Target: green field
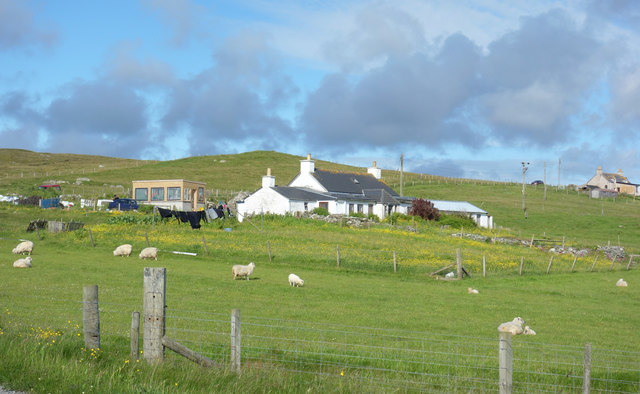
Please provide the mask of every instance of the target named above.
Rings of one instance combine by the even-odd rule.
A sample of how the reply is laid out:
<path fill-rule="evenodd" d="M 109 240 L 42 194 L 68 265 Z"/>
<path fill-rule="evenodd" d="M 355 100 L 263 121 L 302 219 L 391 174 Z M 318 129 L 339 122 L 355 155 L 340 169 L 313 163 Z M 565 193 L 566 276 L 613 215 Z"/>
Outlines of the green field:
<path fill-rule="evenodd" d="M 57 210 L 0 205 L 0 356 L 5 361 L 0 373 L 1 386 L 36 392 L 282 392 L 497 391 L 497 325 L 521 315 L 538 335 L 514 337 L 515 391 L 579 391 L 583 346 L 589 342 L 594 348 L 594 391 L 638 391 L 640 276 L 636 263 L 626 270 L 627 259 L 613 263 L 594 249 L 599 244 L 623 245 L 628 253 L 637 253 L 639 204 L 635 199 L 593 200 L 572 191 L 548 189 L 546 202 L 541 189 L 526 188 L 529 219 L 522 218 L 522 186 L 487 182 L 455 181 L 415 174 L 403 193 L 426 198 L 469 201 L 490 212 L 500 227 L 492 232 L 468 227 L 463 232 L 496 237 L 566 241 L 566 245 L 588 249 L 589 255 L 575 259 L 569 254 L 555 255 L 548 275 L 550 254 L 540 241 L 535 247 L 478 241 L 456 235 L 463 229 L 409 219 L 354 228 L 304 219 L 265 216 L 248 222 L 211 223 L 198 232 L 172 222 L 145 224 L 149 215 Z M 167 268 L 167 334 L 226 366 L 220 369 L 202 369 L 167 350 L 167 361 L 161 367 L 129 359 L 131 312 L 142 309 L 143 268 L 151 266 Z M 205 161 L 222 160 L 217 156 L 147 164 L 124 171 L 105 170 L 99 183 L 120 184 L 152 174 L 165 167 L 162 178 L 182 177 L 216 183 L 219 173 L 195 171 Z M 102 342 L 100 352 L 82 348 L 82 287 L 94 284 L 99 288 Z M 241 309 L 243 322 L 243 374 L 239 377 L 228 369 L 229 319 L 232 308 Z M 85 222 L 85 230 L 57 234 L 25 232 L 29 220 L 39 219 Z M 460 281 L 435 280 L 429 273 L 455 262 L 458 248 L 471 277 Z M 223 185 L 234 190 L 257 188 L 262 169 L 230 168 L 225 177 L 244 179 Z M 21 238 L 34 240 L 33 269 L 14 270 L 12 249 Z M 263 163 L 284 173 L 277 163 L 290 156 L 269 152 L 228 155 L 224 164 L 240 161 Z M 231 280 L 231 265 L 253 261 L 258 265 L 250 280 Z M 158 262 L 138 260 L 137 254 L 147 241 L 161 250 Z M 112 251 L 120 243 L 132 243 L 135 254 L 127 258 L 113 258 Z M 293 271 L 306 280 L 303 288 L 289 288 L 286 277 Z M 28 185 L 23 178 L 2 181 L 3 192 Z M 626 289 L 614 286 L 621 276 L 630 284 Z M 297 172 L 299 158 L 292 157 L 291 173 Z M 481 294 L 467 295 L 467 287 L 478 288 Z M 175 255 L 169 251 L 192 252 L 198 256 Z M 487 264 L 487 276 L 482 275 L 483 256 Z M 397 257 L 397 273 L 393 269 L 393 253 Z M 395 173 L 387 174 L 392 185 Z"/>

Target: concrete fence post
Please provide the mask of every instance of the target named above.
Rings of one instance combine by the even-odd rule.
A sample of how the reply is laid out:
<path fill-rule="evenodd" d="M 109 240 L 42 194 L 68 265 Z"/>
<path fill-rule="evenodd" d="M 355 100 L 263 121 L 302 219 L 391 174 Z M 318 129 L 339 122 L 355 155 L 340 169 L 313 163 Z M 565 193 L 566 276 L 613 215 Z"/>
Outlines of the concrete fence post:
<path fill-rule="evenodd" d="M 512 379 L 513 365 L 512 342 L 512 334 L 508 332 L 500 332 L 499 335 L 499 394 L 512 394 Z"/>
<path fill-rule="evenodd" d="M 586 343 L 585 346 L 584 362 L 583 377 L 583 394 L 589 394 L 591 386 L 590 387 L 591 367 L 591 343 Z"/>
<path fill-rule="evenodd" d="M 231 368 L 233 372 L 239 373 L 241 369 L 241 313 L 240 309 L 233 309 L 231 316 Z"/>
<path fill-rule="evenodd" d="M 165 332 L 165 315 L 166 269 L 162 268 L 144 267 L 144 313 L 143 332 L 143 353 L 145 360 L 151 363 L 158 363 L 164 360 L 164 348 L 162 344 L 162 338 Z"/>
<path fill-rule="evenodd" d="M 456 250 L 456 255 L 457 275 L 457 279 L 462 279 L 462 259 L 461 250 L 462 249 L 458 248 Z"/>
<path fill-rule="evenodd" d="M 137 360 L 139 357 L 139 331 L 140 317 L 140 313 L 135 310 L 132 314 L 131 328 L 130 335 L 130 358 Z"/>
<path fill-rule="evenodd" d="M 98 303 L 98 286 L 96 285 L 83 286 L 83 326 L 85 349 L 96 349 L 100 348 L 99 306 Z"/>

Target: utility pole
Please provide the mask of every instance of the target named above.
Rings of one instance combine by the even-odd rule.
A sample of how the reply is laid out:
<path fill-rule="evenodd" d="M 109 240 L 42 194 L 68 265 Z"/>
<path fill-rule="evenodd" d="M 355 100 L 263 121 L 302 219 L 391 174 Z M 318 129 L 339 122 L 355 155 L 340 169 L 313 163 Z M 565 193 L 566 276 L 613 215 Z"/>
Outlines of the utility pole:
<path fill-rule="evenodd" d="M 403 155 L 401 152 L 400 159 L 400 195 L 402 198 L 403 194 Z"/>
<path fill-rule="evenodd" d="M 561 164 L 561 160 L 559 157 L 558 162 L 558 185 L 557 187 L 559 191 L 560 185 L 560 177 L 561 171 L 560 173 Z"/>
<path fill-rule="evenodd" d="M 546 160 L 544 163 L 544 185 L 543 201 L 546 201 L 547 181 L 546 174 L 547 165 L 546 167 Z"/>
<path fill-rule="evenodd" d="M 529 162 L 521 162 L 522 166 L 522 208 L 525 213 L 525 217 L 527 217 L 526 213 L 525 198 L 525 174 L 528 169 Z"/>

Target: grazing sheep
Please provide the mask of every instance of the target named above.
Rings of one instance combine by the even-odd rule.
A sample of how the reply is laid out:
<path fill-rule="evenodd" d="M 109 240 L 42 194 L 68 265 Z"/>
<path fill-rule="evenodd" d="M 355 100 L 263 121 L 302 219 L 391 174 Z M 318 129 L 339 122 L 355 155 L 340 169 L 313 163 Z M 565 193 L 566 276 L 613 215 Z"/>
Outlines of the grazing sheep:
<path fill-rule="evenodd" d="M 468 293 L 471 294 L 479 294 L 479 291 L 476 289 L 474 289 L 470 287 L 468 289 Z"/>
<path fill-rule="evenodd" d="M 32 241 L 24 241 L 20 243 L 11 251 L 15 254 L 22 254 L 26 253 L 29 255 L 31 255 L 33 248 L 34 245 Z"/>
<path fill-rule="evenodd" d="M 513 335 L 515 335 L 522 334 L 523 330 L 522 325 L 524 324 L 524 320 L 520 317 L 516 317 L 510 322 L 503 323 L 499 325 L 498 330 L 500 332 L 509 332 Z"/>
<path fill-rule="evenodd" d="M 628 285 L 626 281 L 622 278 L 621 278 L 616 282 L 616 286 L 623 287 L 627 287 Z"/>
<path fill-rule="evenodd" d="M 233 278 L 235 281 L 236 277 L 246 277 L 247 280 L 249 280 L 249 277 L 252 273 L 255 267 L 255 263 L 251 262 L 250 264 L 246 265 L 233 265 L 232 270 Z"/>
<path fill-rule="evenodd" d="M 292 286 L 296 287 L 305 285 L 304 284 L 304 280 L 303 280 L 298 276 L 297 275 L 292 273 L 288 277 L 289 285 Z"/>
<path fill-rule="evenodd" d="M 130 256 L 130 255 L 132 251 L 132 245 L 128 244 L 124 244 L 119 246 L 113 251 L 113 255 L 116 256 Z"/>
<path fill-rule="evenodd" d="M 149 247 L 145 248 L 140 252 L 139 257 L 141 259 L 149 259 L 153 258 L 157 261 L 158 260 L 157 255 L 158 249 L 154 247 Z"/>
<path fill-rule="evenodd" d="M 16 260 L 13 264 L 13 267 L 18 268 L 31 268 L 32 266 L 32 259 L 29 255 L 28 257 Z"/>
<path fill-rule="evenodd" d="M 536 335 L 536 332 L 528 326 L 525 326 L 524 331 L 523 329 L 523 334 L 526 335 Z"/>

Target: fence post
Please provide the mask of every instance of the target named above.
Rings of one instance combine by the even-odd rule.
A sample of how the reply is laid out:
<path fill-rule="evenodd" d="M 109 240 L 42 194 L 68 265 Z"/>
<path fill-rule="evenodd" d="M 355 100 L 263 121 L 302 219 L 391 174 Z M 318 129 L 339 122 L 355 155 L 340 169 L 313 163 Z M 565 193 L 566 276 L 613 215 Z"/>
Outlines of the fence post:
<path fill-rule="evenodd" d="M 267 248 L 268 252 L 269 262 L 272 262 L 272 257 L 271 250 L 270 241 L 267 241 Z"/>
<path fill-rule="evenodd" d="M 549 274 L 550 270 L 553 260 L 554 256 L 552 255 L 550 259 L 546 273 Z"/>
<path fill-rule="evenodd" d="M 627 272 L 629 270 L 630 270 L 631 265 L 633 257 L 634 257 L 634 255 L 630 255 L 629 261 L 626 267 Z"/>
<path fill-rule="evenodd" d="M 150 245 L 147 232 L 145 230 L 145 235 L 146 243 L 147 247 L 150 247 Z"/>
<path fill-rule="evenodd" d="M 94 241 L 91 230 L 89 229 L 91 228 L 87 228 L 88 232 L 89 233 L 92 247 L 95 247 Z"/>
<path fill-rule="evenodd" d="M 83 325 L 85 349 L 96 349 L 100 348 L 99 314 L 98 295 L 98 286 L 96 285 L 83 286 Z"/>
<path fill-rule="evenodd" d="M 499 335 L 499 390 L 500 394 L 512 394 L 512 377 L 513 365 L 512 342 L 512 334 L 508 332 L 500 332 Z"/>
<path fill-rule="evenodd" d="M 482 266 L 483 273 L 483 277 L 486 277 L 486 257 L 487 256 L 483 255 Z"/>
<path fill-rule="evenodd" d="M 394 273 L 398 272 L 397 271 L 397 263 L 396 256 L 396 252 L 394 249 L 393 254 L 393 265 Z"/>
<path fill-rule="evenodd" d="M 462 261 L 461 250 L 462 249 L 458 248 L 456 250 L 456 255 L 457 275 L 457 279 L 462 279 Z"/>
<path fill-rule="evenodd" d="M 574 257 L 573 264 L 572 262 L 571 271 L 569 272 L 573 272 L 574 271 L 574 267 L 576 263 L 578 255 L 577 257 L 577 253 Z"/>
<path fill-rule="evenodd" d="M 132 316 L 130 337 L 130 358 L 138 360 L 139 356 L 139 333 L 140 313 L 136 311 L 132 312 Z"/>
<path fill-rule="evenodd" d="M 208 249 L 206 243 L 205 237 L 203 233 L 202 238 L 204 250 L 207 256 L 208 255 L 209 255 Z"/>
<path fill-rule="evenodd" d="M 519 275 L 522 276 L 523 266 L 524 261 L 524 257 L 522 256 L 521 255 L 521 260 L 519 270 Z"/>
<path fill-rule="evenodd" d="M 591 343 L 586 343 L 585 346 L 584 362 L 583 379 L 583 394 L 590 394 L 590 388 L 591 366 Z"/>
<path fill-rule="evenodd" d="M 615 263 L 617 259 L 617 256 L 614 256 L 612 262 L 611 266 L 610 267 L 610 271 L 612 271 L 614 267 Z"/>
<path fill-rule="evenodd" d="M 340 268 L 340 252 L 339 245 L 337 245 L 336 254 L 337 252 L 337 268 Z"/>
<path fill-rule="evenodd" d="M 233 309 L 231 316 L 231 370 L 235 372 L 240 373 L 241 367 L 241 314 L 240 309 Z"/>
<path fill-rule="evenodd" d="M 144 297 L 143 312 L 144 316 L 143 331 L 143 352 L 145 360 L 152 363 L 157 363 L 163 361 L 164 357 L 164 348 L 161 341 L 165 331 L 165 302 L 166 280 L 166 268 L 144 267 Z"/>
<path fill-rule="evenodd" d="M 597 254 L 596 256 L 593 263 L 591 268 L 591 272 L 593 272 L 595 266 L 599 256 Z"/>

